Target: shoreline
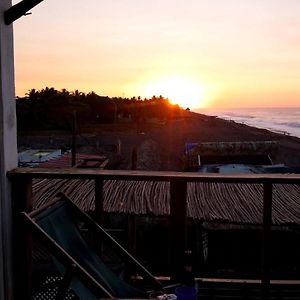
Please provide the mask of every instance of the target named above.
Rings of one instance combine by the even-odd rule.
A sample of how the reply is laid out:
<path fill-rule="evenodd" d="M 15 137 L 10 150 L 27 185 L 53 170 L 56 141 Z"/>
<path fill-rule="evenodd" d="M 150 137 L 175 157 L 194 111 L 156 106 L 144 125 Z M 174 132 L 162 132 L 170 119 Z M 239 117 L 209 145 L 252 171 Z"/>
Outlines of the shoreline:
<path fill-rule="evenodd" d="M 244 124 L 258 128 L 265 129 L 276 133 L 293 136 L 300 138 L 300 107 L 285 107 L 279 108 L 273 107 L 265 108 L 247 108 L 243 109 L 239 108 L 229 109 L 204 109 L 203 111 L 205 114 L 214 115 L 222 119 L 236 122 L 240 124 Z M 199 113 L 201 111 L 195 111 Z"/>

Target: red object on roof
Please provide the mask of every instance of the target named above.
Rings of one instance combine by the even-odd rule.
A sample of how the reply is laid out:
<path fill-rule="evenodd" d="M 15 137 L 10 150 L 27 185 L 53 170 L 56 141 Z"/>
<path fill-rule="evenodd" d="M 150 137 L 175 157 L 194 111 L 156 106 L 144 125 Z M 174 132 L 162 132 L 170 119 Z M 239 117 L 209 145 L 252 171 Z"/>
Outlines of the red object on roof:
<path fill-rule="evenodd" d="M 73 167 L 96 167 L 100 168 L 103 163 L 108 162 L 107 158 L 105 156 L 93 154 L 77 153 L 76 156 L 76 165 Z M 72 167 L 72 154 L 70 153 L 66 153 L 58 157 L 50 160 L 46 162 L 43 162 L 37 165 L 37 167 L 42 168 L 68 168 Z M 98 164 L 95 163 L 98 162 Z"/>

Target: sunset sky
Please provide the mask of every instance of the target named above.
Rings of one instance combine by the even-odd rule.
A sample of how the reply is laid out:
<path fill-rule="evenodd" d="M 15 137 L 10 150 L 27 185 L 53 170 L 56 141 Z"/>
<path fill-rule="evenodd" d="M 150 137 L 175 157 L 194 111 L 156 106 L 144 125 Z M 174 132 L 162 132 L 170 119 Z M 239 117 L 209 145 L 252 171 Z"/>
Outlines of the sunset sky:
<path fill-rule="evenodd" d="M 84 92 L 94 91 L 100 95 L 127 97 L 137 96 L 148 97 L 161 94 L 184 106 L 197 107 L 249 107 L 300 106 L 300 0 L 294 0 L 126 0 L 104 1 L 100 0 L 45 0 L 32 10 L 32 15 L 24 17 L 14 23 L 15 53 L 16 94 L 22 96 L 31 88 L 40 89 L 46 86 L 71 90 L 77 89 Z"/>

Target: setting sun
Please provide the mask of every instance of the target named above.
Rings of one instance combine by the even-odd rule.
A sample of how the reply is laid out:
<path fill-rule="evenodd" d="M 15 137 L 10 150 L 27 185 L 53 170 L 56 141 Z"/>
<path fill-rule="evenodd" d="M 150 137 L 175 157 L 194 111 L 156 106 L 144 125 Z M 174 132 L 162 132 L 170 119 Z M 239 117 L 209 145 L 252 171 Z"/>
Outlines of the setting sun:
<path fill-rule="evenodd" d="M 164 97 L 169 99 L 170 103 L 177 104 L 183 108 L 189 107 L 191 109 L 196 108 L 200 108 L 205 106 L 205 102 L 203 88 L 198 84 L 190 79 L 178 77 L 171 77 L 169 78 L 163 78 L 159 80 L 153 82 L 147 86 L 146 90 L 146 94 L 149 98 L 154 95 L 161 95 Z"/>

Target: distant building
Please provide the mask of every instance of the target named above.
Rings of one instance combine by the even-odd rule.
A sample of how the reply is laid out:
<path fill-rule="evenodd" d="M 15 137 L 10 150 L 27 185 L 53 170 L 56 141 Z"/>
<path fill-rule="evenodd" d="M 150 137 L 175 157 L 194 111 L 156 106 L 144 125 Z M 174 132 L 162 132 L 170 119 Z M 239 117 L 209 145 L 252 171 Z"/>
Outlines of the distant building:
<path fill-rule="evenodd" d="M 72 167 L 72 153 L 68 152 L 64 153 L 60 150 L 47 149 L 45 150 L 28 150 L 18 153 L 18 162 L 20 167 L 27 167 L 52 168 L 68 168 Z M 103 169 L 108 166 L 109 160 L 105 155 L 92 154 L 80 153 L 76 153 L 76 163 L 74 167 L 81 168 L 98 168 Z"/>
<path fill-rule="evenodd" d="M 109 160 L 106 156 L 102 155 L 94 154 L 80 153 L 76 153 L 76 163 L 74 167 L 79 168 L 98 168 L 102 169 L 106 168 L 109 162 Z M 64 168 L 68 168 L 72 167 L 72 153 L 68 152 L 60 156 L 42 163 L 37 166 L 40 168 L 47 168 L 51 169 L 53 168 L 57 169 Z"/>
<path fill-rule="evenodd" d="M 198 240 L 199 246 L 196 252 L 200 258 L 199 269 L 218 276 L 256 277 L 260 270 L 260 249 L 257 244 L 261 237 L 262 207 L 263 192 L 261 186 L 257 185 L 225 184 L 216 184 L 210 187 L 204 183 L 190 183 L 190 197 L 193 208 L 201 207 L 198 225 Z M 231 174 L 292 173 L 300 173 L 300 168 L 291 168 L 281 164 L 274 165 L 273 161 L 277 155 L 278 143 L 270 141 L 262 142 L 227 142 L 205 143 L 189 143 L 185 145 L 186 171 L 193 171 L 207 173 Z M 273 246 L 277 249 L 272 252 L 272 260 L 283 261 L 272 268 L 272 276 L 278 276 L 284 274 L 291 277 L 295 276 L 293 265 L 299 265 L 298 253 L 300 246 L 298 239 L 299 222 L 293 218 L 289 220 L 288 212 L 284 211 L 285 207 L 293 208 L 298 214 L 299 208 L 297 201 L 300 189 L 295 185 L 274 185 L 273 204 Z M 289 243 L 294 244 L 293 250 L 284 246 Z M 285 219 L 280 220 L 276 217 L 280 215 Z"/>
<path fill-rule="evenodd" d="M 276 153 L 278 146 L 276 142 L 270 141 L 266 141 L 262 142 L 227 142 L 205 143 L 188 143 L 185 145 L 186 171 L 192 171 L 216 173 L 220 173 L 224 174 L 231 173 L 266 173 L 265 168 L 270 169 L 273 164 L 272 159 Z M 277 165 L 277 167 L 283 167 L 283 165 Z"/>

